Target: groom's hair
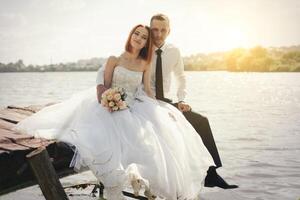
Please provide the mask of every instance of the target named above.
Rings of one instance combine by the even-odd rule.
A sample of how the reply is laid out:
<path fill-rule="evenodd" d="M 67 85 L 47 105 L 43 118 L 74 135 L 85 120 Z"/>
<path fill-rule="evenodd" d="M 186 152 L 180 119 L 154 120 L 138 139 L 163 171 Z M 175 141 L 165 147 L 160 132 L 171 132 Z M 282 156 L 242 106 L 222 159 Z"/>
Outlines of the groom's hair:
<path fill-rule="evenodd" d="M 170 24 L 169 18 L 165 15 L 160 13 L 159 14 L 153 15 L 150 21 L 150 25 L 154 19 L 155 20 L 165 21 L 169 24 L 168 25 Z"/>
<path fill-rule="evenodd" d="M 151 62 L 152 56 L 152 47 L 153 47 L 151 35 L 150 27 L 144 25 L 138 24 L 140 25 L 136 25 L 131 31 L 128 37 L 125 47 L 125 51 L 130 52 L 132 52 L 132 47 L 130 43 L 132 35 L 133 35 L 135 31 L 138 27 L 142 27 L 146 28 L 146 29 L 148 33 L 148 38 L 146 43 L 144 47 L 140 50 L 139 57 L 144 60 L 149 64 Z"/>

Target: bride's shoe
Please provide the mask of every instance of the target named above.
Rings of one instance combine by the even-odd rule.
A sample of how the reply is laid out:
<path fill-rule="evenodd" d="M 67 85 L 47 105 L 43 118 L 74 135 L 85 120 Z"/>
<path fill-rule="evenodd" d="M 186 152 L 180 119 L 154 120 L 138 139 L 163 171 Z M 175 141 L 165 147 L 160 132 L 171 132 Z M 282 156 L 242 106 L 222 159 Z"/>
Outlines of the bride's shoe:
<path fill-rule="evenodd" d="M 135 196 L 138 196 L 139 194 L 139 192 L 144 184 L 145 188 L 145 190 L 144 194 L 147 198 L 149 200 L 155 200 L 156 196 L 151 193 L 149 188 L 145 183 L 143 179 L 132 178 L 131 183 L 134 193 Z"/>
<path fill-rule="evenodd" d="M 142 188 L 141 179 L 140 179 L 135 178 L 131 180 L 131 185 L 133 189 L 134 193 L 134 196 L 137 196 L 135 197 L 139 196 L 139 192 L 141 189 Z"/>

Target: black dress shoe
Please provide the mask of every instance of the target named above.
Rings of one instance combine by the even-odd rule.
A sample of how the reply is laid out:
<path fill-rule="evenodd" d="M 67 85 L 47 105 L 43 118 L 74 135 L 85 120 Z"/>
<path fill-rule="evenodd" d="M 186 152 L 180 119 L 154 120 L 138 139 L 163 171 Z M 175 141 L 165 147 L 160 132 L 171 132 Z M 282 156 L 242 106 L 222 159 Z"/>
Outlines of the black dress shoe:
<path fill-rule="evenodd" d="M 216 171 L 216 167 L 214 166 L 210 166 L 207 172 L 207 177 L 206 175 L 204 186 L 207 187 L 219 187 L 225 189 L 231 189 L 238 188 L 238 186 L 236 185 L 229 185 L 222 177 L 218 175 Z"/>

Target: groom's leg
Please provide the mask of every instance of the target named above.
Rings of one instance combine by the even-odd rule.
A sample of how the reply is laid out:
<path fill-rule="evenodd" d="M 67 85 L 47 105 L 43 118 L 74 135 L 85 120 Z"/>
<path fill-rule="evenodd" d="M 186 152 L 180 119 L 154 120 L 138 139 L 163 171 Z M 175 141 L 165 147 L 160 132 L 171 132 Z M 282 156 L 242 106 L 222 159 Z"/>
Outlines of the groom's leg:
<path fill-rule="evenodd" d="M 220 157 L 218 151 L 217 146 L 216 146 L 212 131 L 211 130 L 208 119 L 206 117 L 192 111 L 187 111 L 189 112 L 183 112 L 183 114 L 185 117 L 190 123 L 194 128 L 200 136 L 204 144 L 208 150 L 212 157 L 216 166 L 217 167 L 221 167 L 222 165 Z M 173 105 L 176 106 L 177 108 L 177 105 Z"/>
<path fill-rule="evenodd" d="M 229 185 L 221 176 L 217 174 L 216 169 L 217 168 L 222 166 L 221 160 L 218 152 L 208 120 L 206 117 L 192 111 L 187 111 L 189 112 L 182 112 L 185 117 L 195 129 L 197 131 L 201 138 L 204 144 L 208 150 L 212 157 L 216 166 L 217 167 L 211 166 L 210 166 L 207 172 L 207 175 L 205 179 L 205 187 L 214 187 L 216 186 L 225 189 L 231 189 L 238 188 L 238 186 L 236 185 Z M 177 103 L 173 104 L 173 103 L 170 104 L 174 106 L 177 108 L 179 108 L 178 107 Z"/>
<path fill-rule="evenodd" d="M 206 117 L 194 112 L 190 111 L 188 112 L 183 112 L 183 114 L 195 129 L 201 137 L 203 142 L 211 155 L 213 159 L 216 166 L 216 167 L 212 166 L 210 166 L 207 172 L 207 177 L 206 175 L 204 186 L 207 187 L 214 187 L 216 186 L 225 189 L 231 189 L 238 188 L 238 186 L 236 185 L 231 185 L 226 182 L 221 176 L 217 174 L 216 169 L 218 167 L 221 167 L 222 165 L 216 145 L 213 136 L 209 123 L 208 119 Z"/>

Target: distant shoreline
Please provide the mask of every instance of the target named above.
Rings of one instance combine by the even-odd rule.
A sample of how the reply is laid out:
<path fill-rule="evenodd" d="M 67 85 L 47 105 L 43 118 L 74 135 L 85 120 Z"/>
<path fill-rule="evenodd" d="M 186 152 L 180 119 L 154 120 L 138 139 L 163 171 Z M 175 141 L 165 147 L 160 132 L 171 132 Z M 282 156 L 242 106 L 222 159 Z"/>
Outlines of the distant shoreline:
<path fill-rule="evenodd" d="M 241 48 L 237 48 L 230 51 L 222 52 L 217 52 L 206 54 L 201 53 L 183 57 L 184 69 L 187 71 L 218 71 L 241 72 L 300 72 L 300 45 L 295 46 L 276 48 L 265 48 L 261 46 L 257 46 L 249 49 Z M 5 64 L 0 62 L 0 73 L 5 72 L 54 72 L 93 71 L 97 71 L 105 62 L 107 58 L 96 57 L 91 59 L 79 60 L 76 62 L 61 63 L 44 65 L 25 65 L 21 59 L 14 63 Z"/>

